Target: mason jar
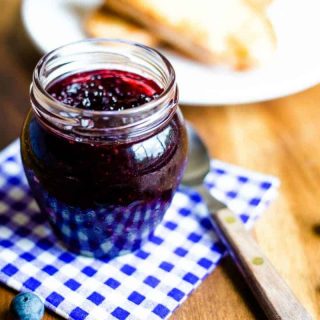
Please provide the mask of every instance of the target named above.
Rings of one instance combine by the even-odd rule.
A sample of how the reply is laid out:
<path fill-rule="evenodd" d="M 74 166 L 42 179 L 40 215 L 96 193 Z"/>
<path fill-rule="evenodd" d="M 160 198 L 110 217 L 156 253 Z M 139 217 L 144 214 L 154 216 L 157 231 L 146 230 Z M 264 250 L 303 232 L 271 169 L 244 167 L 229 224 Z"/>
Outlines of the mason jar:
<path fill-rule="evenodd" d="M 26 176 L 35 199 L 42 213 L 48 219 L 58 239 L 71 251 L 89 256 L 111 258 L 137 249 L 148 239 L 162 219 L 182 178 L 186 164 L 187 148 L 187 140 L 184 120 L 178 106 L 178 92 L 174 70 L 168 60 L 156 50 L 139 44 L 119 40 L 89 39 L 61 47 L 45 55 L 35 67 L 30 92 L 31 108 L 26 118 L 21 135 L 21 153 Z M 98 107 L 94 109 L 86 107 L 80 108 L 69 104 L 69 100 L 52 93 L 52 89 L 66 86 L 69 94 L 77 83 L 78 97 L 90 93 L 81 91 L 91 87 L 90 83 L 82 84 L 83 79 L 102 79 L 108 74 L 108 83 L 116 93 L 121 81 L 128 81 L 120 90 L 130 90 L 133 85 L 137 90 L 152 84 L 159 92 L 147 100 L 143 94 L 143 103 L 133 103 L 132 107 L 126 108 L 119 105 L 116 110 L 102 108 L 95 102 Z M 130 96 L 131 92 L 119 92 L 125 97 Z M 104 91 L 104 96 L 113 97 Z M 128 101 L 124 99 L 121 103 L 125 105 Z"/>

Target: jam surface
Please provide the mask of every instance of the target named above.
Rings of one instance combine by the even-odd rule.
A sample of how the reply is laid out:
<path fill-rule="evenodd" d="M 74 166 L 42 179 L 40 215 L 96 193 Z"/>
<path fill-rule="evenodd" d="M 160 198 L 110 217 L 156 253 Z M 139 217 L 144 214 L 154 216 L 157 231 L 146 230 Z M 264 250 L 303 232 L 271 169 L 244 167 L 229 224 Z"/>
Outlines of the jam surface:
<path fill-rule="evenodd" d="M 67 77 L 50 85 L 47 90 L 54 98 L 63 103 L 77 108 L 101 111 L 119 111 L 137 107 L 150 101 L 158 97 L 162 90 L 154 81 L 145 78 L 137 74 L 116 70 L 97 70 L 74 74 Z"/>
<path fill-rule="evenodd" d="M 186 163 L 187 143 L 183 121 L 178 110 L 169 123 L 156 129 L 152 134 L 139 140 L 123 142 L 104 143 L 100 141 L 79 142 L 61 136 L 52 131 L 50 127 L 41 123 L 31 110 L 26 120 L 22 133 L 21 146 L 23 163 L 28 181 L 42 212 L 47 215 L 57 235 L 70 250 L 87 255 L 99 257 L 112 258 L 118 255 L 138 249 L 144 240 L 150 236 L 160 221 L 171 202 L 173 195 L 181 180 Z M 73 107 L 100 110 L 121 110 L 136 107 L 155 98 L 162 90 L 156 83 L 137 75 L 119 71 L 106 70 L 75 74 L 59 80 L 48 87 L 48 92 L 58 100 L 68 104 Z"/>

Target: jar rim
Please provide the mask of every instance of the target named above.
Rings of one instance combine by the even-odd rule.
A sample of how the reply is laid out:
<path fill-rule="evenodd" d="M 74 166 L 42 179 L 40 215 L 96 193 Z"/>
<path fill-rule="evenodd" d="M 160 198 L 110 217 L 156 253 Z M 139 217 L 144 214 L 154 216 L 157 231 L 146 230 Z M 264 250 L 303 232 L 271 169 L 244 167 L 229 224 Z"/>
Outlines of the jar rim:
<path fill-rule="evenodd" d="M 53 107 L 58 111 L 72 112 L 73 116 L 85 115 L 86 117 L 95 116 L 129 116 L 142 112 L 147 112 L 165 101 L 175 87 L 176 85 L 176 74 L 169 60 L 161 53 L 157 50 L 148 46 L 128 40 L 107 38 L 88 38 L 86 39 L 73 42 L 61 46 L 49 52 L 42 57 L 37 64 L 33 73 L 33 77 L 32 79 L 38 92 L 46 102 L 49 102 L 51 107 Z M 65 49 L 70 49 L 82 44 L 98 44 L 98 43 L 126 45 L 141 49 L 158 57 L 164 63 L 169 79 L 168 83 L 158 97 L 135 108 L 120 110 L 90 110 L 73 107 L 57 100 L 49 94 L 45 85 L 41 81 L 40 76 L 46 63 L 47 63 L 58 54 Z"/>

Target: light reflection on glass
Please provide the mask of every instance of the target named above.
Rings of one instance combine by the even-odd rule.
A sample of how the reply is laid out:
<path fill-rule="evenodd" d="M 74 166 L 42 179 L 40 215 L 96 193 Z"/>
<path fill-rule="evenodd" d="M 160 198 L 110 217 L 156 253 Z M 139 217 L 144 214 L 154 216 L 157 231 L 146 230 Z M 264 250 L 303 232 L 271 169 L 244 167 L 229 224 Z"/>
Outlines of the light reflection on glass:
<path fill-rule="evenodd" d="M 134 158 L 139 162 L 143 162 L 147 159 L 149 160 L 158 158 L 159 157 L 163 154 L 164 154 L 167 148 L 168 143 L 170 142 L 170 134 L 172 129 L 170 125 L 167 128 L 159 133 L 155 136 L 143 141 L 140 143 L 134 145 L 132 149 L 133 149 Z"/>

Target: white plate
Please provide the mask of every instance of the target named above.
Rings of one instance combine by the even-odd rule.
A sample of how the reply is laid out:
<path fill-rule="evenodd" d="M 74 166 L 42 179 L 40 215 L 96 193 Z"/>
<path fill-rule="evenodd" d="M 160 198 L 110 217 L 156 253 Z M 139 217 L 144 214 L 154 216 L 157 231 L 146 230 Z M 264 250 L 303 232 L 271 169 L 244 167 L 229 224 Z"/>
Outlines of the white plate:
<path fill-rule="evenodd" d="M 272 61 L 267 65 L 253 71 L 245 72 L 237 72 L 216 67 L 208 67 L 187 59 L 182 58 L 168 53 L 167 55 L 173 64 L 176 71 L 180 90 L 180 101 L 186 104 L 213 105 L 247 103 L 267 100 L 284 96 L 306 89 L 320 82 L 320 43 L 319 39 L 320 25 L 320 0 L 274 0 L 269 13 L 276 30 L 278 41 L 278 49 Z M 24 0 L 22 7 L 22 16 L 24 24 L 31 38 L 39 49 L 43 52 L 47 52 L 61 45 L 84 38 L 85 34 L 82 28 L 83 16 L 87 13 L 88 9 L 99 4 L 100 0 Z"/>

